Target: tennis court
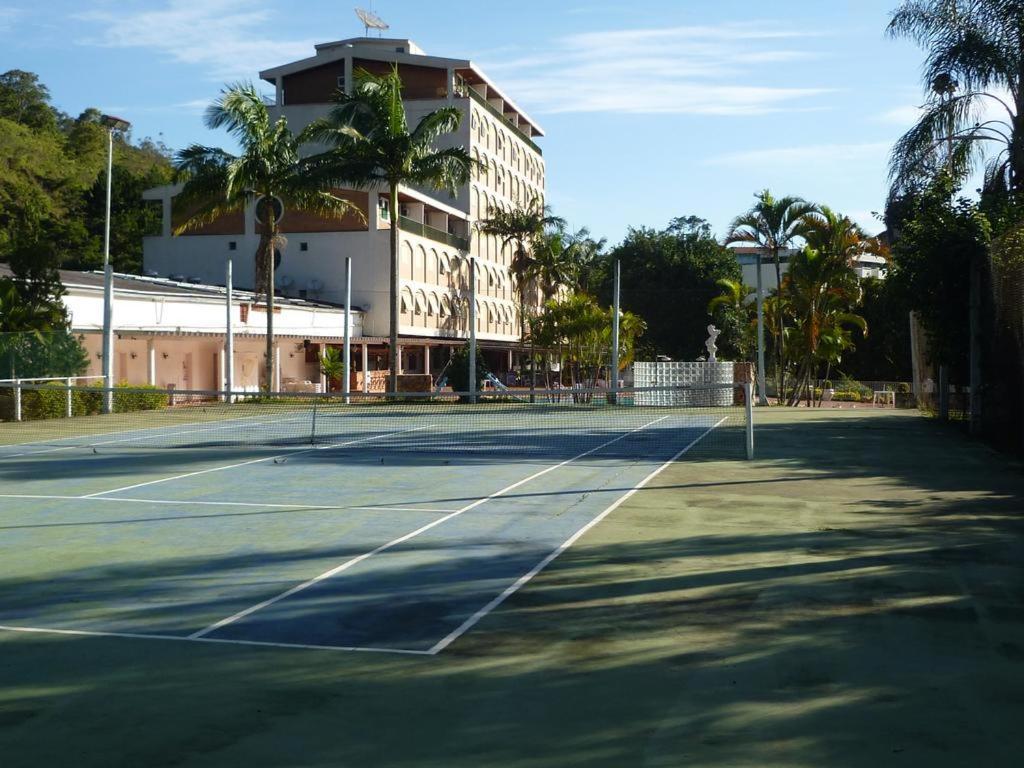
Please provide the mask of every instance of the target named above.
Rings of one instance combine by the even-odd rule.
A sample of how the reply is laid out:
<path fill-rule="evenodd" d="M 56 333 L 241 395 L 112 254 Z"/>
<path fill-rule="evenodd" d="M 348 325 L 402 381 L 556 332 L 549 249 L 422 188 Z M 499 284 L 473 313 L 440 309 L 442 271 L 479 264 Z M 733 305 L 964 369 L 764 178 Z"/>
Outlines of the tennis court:
<path fill-rule="evenodd" d="M 720 390 L 633 392 L 613 404 L 596 397 L 547 393 L 534 402 L 343 401 L 316 397 L 229 404 L 207 397 L 192 404 L 187 398 L 160 410 L 0 424 L 0 557 L 6 577 L 22 584 L 18 592 L 0 595 L 0 626 L 6 631 L 106 635 L 156 641 L 251 644 L 434 655 L 458 640 L 588 530 L 671 462 L 704 452 L 742 458 L 749 424 L 728 387 Z"/>

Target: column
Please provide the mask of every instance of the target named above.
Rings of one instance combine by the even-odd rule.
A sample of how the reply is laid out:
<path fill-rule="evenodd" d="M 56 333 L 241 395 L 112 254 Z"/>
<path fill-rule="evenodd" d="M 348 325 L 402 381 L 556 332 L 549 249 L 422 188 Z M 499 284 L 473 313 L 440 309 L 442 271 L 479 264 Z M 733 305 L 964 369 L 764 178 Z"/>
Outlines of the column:
<path fill-rule="evenodd" d="M 431 371 L 431 349 L 429 344 L 424 345 L 424 371 L 428 376 Z"/>
<path fill-rule="evenodd" d="M 395 369 L 398 375 L 402 375 L 402 346 L 399 344 L 395 352 L 394 359 L 392 363 L 395 367 Z"/>
<path fill-rule="evenodd" d="M 273 365 L 274 379 L 272 389 L 276 392 L 281 392 L 281 350 L 280 345 L 275 345 L 274 350 L 274 367 Z"/>
<path fill-rule="evenodd" d="M 155 339 L 151 337 L 147 341 L 147 381 L 149 385 L 155 386 L 157 381 L 156 368 L 156 358 Z"/>
<path fill-rule="evenodd" d="M 363 393 L 369 393 L 369 385 L 370 377 L 368 351 L 368 344 L 364 342 L 361 345 L 362 367 L 363 375 Z"/>
<path fill-rule="evenodd" d="M 512 371 L 514 368 L 513 351 L 510 347 L 507 351 L 507 371 Z"/>

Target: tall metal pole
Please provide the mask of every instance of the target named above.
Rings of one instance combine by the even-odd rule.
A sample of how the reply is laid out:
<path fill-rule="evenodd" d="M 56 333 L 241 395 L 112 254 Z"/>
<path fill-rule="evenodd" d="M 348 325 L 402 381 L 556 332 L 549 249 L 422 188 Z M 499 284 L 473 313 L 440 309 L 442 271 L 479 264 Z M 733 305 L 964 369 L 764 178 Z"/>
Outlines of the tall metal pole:
<path fill-rule="evenodd" d="M 345 256 L 345 310 L 344 315 L 343 370 L 342 377 L 344 400 L 347 405 L 350 401 L 350 337 L 351 315 L 351 256 Z"/>
<path fill-rule="evenodd" d="M 756 283 L 757 291 L 757 374 L 758 404 L 765 407 L 768 403 L 766 393 L 764 315 L 763 309 L 764 291 L 761 258 L 761 253 L 756 253 L 756 259 L 757 279 Z"/>
<path fill-rule="evenodd" d="M 980 337 L 981 321 L 980 317 L 981 305 L 982 274 L 979 262 L 975 257 L 970 264 L 969 297 L 969 370 L 970 384 L 969 407 L 970 411 L 969 430 L 972 435 L 978 435 L 981 431 L 982 404 L 981 393 L 982 376 L 981 363 L 981 348 Z"/>
<path fill-rule="evenodd" d="M 477 387 L 476 376 L 476 347 L 477 343 L 476 336 L 477 315 L 476 310 L 476 260 L 470 256 L 470 296 L 469 319 L 470 327 L 469 350 L 469 374 L 468 372 L 470 402 L 475 404 Z"/>
<path fill-rule="evenodd" d="M 226 328 L 225 351 L 225 379 L 224 384 L 226 392 L 225 402 L 233 402 L 232 396 L 234 381 L 233 375 L 234 371 L 233 361 L 234 355 L 233 320 L 232 306 L 233 302 L 233 285 L 232 260 L 230 255 L 227 260 L 225 280 L 226 290 Z"/>
<path fill-rule="evenodd" d="M 620 337 L 620 298 L 621 276 L 621 261 L 616 259 L 614 274 L 614 290 L 612 328 L 611 375 L 610 385 L 612 402 L 617 402 L 619 363 Z"/>
<path fill-rule="evenodd" d="M 110 247 L 112 180 L 113 128 L 108 128 L 108 146 L 104 240 L 104 298 L 102 350 L 104 383 L 103 412 L 108 414 L 112 411 L 113 363 L 113 273 L 110 261 Z"/>

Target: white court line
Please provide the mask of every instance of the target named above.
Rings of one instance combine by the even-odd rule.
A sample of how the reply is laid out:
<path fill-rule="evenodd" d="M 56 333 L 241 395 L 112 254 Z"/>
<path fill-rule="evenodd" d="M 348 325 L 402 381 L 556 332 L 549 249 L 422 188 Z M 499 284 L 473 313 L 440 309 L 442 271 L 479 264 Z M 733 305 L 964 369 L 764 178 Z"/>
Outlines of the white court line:
<path fill-rule="evenodd" d="M 253 613 L 257 612 L 340 573 L 374 556 L 412 539 L 427 531 L 533 480 L 596 452 L 633 434 L 668 418 L 663 416 L 644 425 L 624 433 L 598 446 L 559 463 L 548 467 L 440 518 L 407 533 L 368 552 L 364 553 L 287 590 L 216 622 L 192 634 L 189 638 L 201 638 Z"/>
<path fill-rule="evenodd" d="M 78 498 L 88 499 L 101 497 L 110 494 L 122 492 L 134 489 L 215 472 L 239 468 L 250 465 L 282 458 L 289 458 L 309 453 L 353 445 L 372 441 L 430 428 L 438 425 L 431 424 L 408 429 L 385 433 L 362 438 L 269 456 L 228 465 L 224 465 L 191 472 L 94 493 L 84 495 Z"/>
<path fill-rule="evenodd" d="M 239 507 L 272 508 L 307 510 L 343 510 L 448 513 L 456 510 L 424 507 L 358 506 L 294 504 L 286 503 L 268 503 L 195 500 L 144 499 L 100 496 L 83 496 L 28 494 L 0 494 L 0 498 L 36 500 L 48 500 L 113 502 L 162 505 L 193 505 Z"/>
<path fill-rule="evenodd" d="M 393 654 L 419 656 L 431 655 L 429 651 L 356 646 L 337 646 L 310 644 L 283 643 L 170 635 L 101 631 L 59 629 L 0 625 L 0 630 L 10 632 L 90 637 L 105 637 L 204 643 L 287 649 L 322 650 Z"/>
<path fill-rule="evenodd" d="M 668 467 L 676 461 L 713 430 L 729 419 L 725 417 L 693 440 L 670 459 L 645 477 L 636 485 L 619 498 L 593 519 L 578 530 L 557 548 L 526 573 L 466 620 L 462 624 L 433 646 L 428 652 L 435 656 L 468 631 L 509 597 L 521 588 L 591 529 L 598 524 Z"/>
<path fill-rule="evenodd" d="M 144 432 L 142 434 L 110 440 L 94 442 L 76 443 L 72 445 L 66 445 L 38 451 L 29 451 L 13 454 L 5 454 L 0 451 L 0 460 L 28 456 L 42 455 L 59 452 L 121 443 L 142 441 L 147 439 L 163 437 L 168 434 L 174 436 L 237 428 L 239 424 L 233 423 L 224 423 L 228 421 L 233 422 L 243 421 L 253 417 L 241 417 L 236 419 L 218 421 L 218 426 L 207 427 L 189 430 L 165 432 L 157 432 L 157 430 L 174 430 L 173 425 L 161 427 L 141 428 L 132 432 Z M 245 426 L 260 426 L 287 422 L 308 420 L 308 416 L 285 419 L 276 419 L 272 421 L 253 422 Z M 83 438 L 88 439 L 91 435 L 85 435 L 73 438 L 57 438 L 66 440 Z M 98 433 L 97 436 L 103 436 L 115 433 Z M 28 445 L 32 443 L 21 443 L 16 445 Z"/>

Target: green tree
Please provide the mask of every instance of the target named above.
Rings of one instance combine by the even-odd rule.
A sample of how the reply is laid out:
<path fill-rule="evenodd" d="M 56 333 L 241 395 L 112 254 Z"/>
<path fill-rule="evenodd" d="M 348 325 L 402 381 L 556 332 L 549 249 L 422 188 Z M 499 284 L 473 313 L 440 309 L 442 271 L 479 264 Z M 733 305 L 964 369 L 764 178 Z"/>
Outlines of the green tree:
<path fill-rule="evenodd" d="M 843 251 L 827 251 L 806 247 L 790 261 L 790 267 L 784 280 L 784 292 L 789 299 L 789 311 L 793 319 L 790 352 L 795 364 L 795 386 L 788 404 L 797 405 L 803 391 L 807 391 L 809 400 L 812 393 L 812 377 L 818 372 L 820 365 L 826 365 L 825 378 L 829 377 L 831 367 L 840 363 L 843 354 L 854 346 L 851 333 L 852 328 L 859 328 L 864 335 L 868 331 L 863 317 L 852 312 L 860 300 L 860 290 L 856 276 Z"/>
<path fill-rule="evenodd" d="M 482 234 L 496 236 L 503 244 L 514 248 L 514 255 L 510 266 L 519 305 L 520 337 L 525 337 L 528 325 L 527 310 L 527 295 L 536 272 L 532 252 L 538 240 L 548 232 L 562 230 L 565 225 L 564 220 L 552 214 L 550 207 L 543 204 L 539 198 L 533 198 L 526 206 L 509 210 L 491 208 L 488 212 L 488 217 L 480 221 L 477 226 Z"/>
<path fill-rule="evenodd" d="M 757 194 L 754 206 L 746 213 L 733 220 L 726 238 L 726 244 L 743 243 L 763 249 L 770 255 L 775 266 L 776 284 L 780 290 L 782 285 L 781 264 L 781 251 L 790 247 L 800 237 L 804 224 L 805 217 L 817 210 L 816 206 L 798 197 L 790 196 L 776 198 L 766 189 Z M 778 317 L 776 355 L 776 371 L 780 401 L 785 390 L 785 330 L 783 326 L 784 319 L 781 313 Z M 758 272 L 760 275 L 760 257 L 758 257 Z"/>
<path fill-rule="evenodd" d="M 470 346 L 468 341 L 465 345 L 455 348 L 448 369 L 448 380 L 454 392 L 461 393 L 467 393 L 470 389 L 470 354 L 469 356 Z M 475 355 L 476 367 L 475 383 L 477 391 L 482 390 L 488 371 L 485 359 L 478 346 Z"/>
<path fill-rule="evenodd" d="M 642 315 L 649 328 L 639 344 L 638 354 L 649 359 L 661 354 L 677 359 L 693 359 L 704 353 L 708 304 L 720 291 L 717 281 L 721 279 L 741 281 L 741 269 L 733 253 L 718 242 L 706 221 L 677 219 L 666 230 L 630 229 L 624 241 L 605 255 L 599 282 L 595 286 L 597 297 L 603 305 L 612 303 L 614 261 L 621 260 L 621 309 Z"/>
<path fill-rule="evenodd" d="M 443 107 L 427 114 L 410 130 L 402 97 L 402 82 L 396 65 L 389 74 L 377 76 L 362 70 L 357 72 L 351 95 L 341 91 L 328 117 L 310 125 L 302 136 L 328 145 L 328 150 L 310 159 L 308 170 L 323 183 L 370 188 L 383 183 L 388 189 L 391 215 L 390 251 L 390 343 L 393 356 L 398 347 L 399 305 L 399 187 L 403 185 L 418 186 L 447 191 L 454 196 L 459 187 L 468 183 L 474 162 L 467 151 L 462 147 L 436 148 L 438 140 L 455 132 L 461 123 L 462 113 L 458 107 Z M 389 391 L 397 393 L 397 366 L 391 365 Z"/>
<path fill-rule="evenodd" d="M 46 86 L 42 84 L 36 74 L 17 69 L 12 69 L 0 75 L 0 117 L 23 125 L 36 132 L 57 132 L 57 115 L 50 103 L 50 93 Z"/>
<path fill-rule="evenodd" d="M 722 332 L 722 348 L 723 356 L 735 355 L 738 360 L 751 361 L 756 343 L 753 304 L 750 299 L 755 290 L 739 281 L 721 277 L 716 282 L 722 292 L 708 302 L 708 313 Z"/>
<path fill-rule="evenodd" d="M 602 373 L 606 372 L 611 361 L 612 337 L 612 310 L 604 308 L 593 298 L 579 292 L 561 298 L 547 301 L 540 314 L 532 320 L 531 335 L 536 337 L 539 343 L 551 349 L 557 348 L 561 359 L 567 366 L 571 385 L 581 385 L 589 390 L 595 388 Z M 636 342 L 647 328 L 641 317 L 625 311 L 620 318 L 620 370 L 632 363 L 635 357 Z M 589 393 L 581 398 L 590 400 Z"/>
<path fill-rule="evenodd" d="M 928 339 L 929 354 L 932 364 L 949 366 L 952 381 L 967 382 L 967 362 L 969 358 L 969 286 L 972 261 L 987 259 L 987 245 L 991 237 L 991 224 L 976 202 L 956 196 L 956 185 L 948 175 L 940 174 L 922 193 L 909 197 L 902 206 L 903 220 L 894 223 L 900 235 L 893 246 L 892 263 L 887 277 L 905 306 L 916 311 Z"/>
<path fill-rule="evenodd" d="M 232 212 L 243 210 L 248 203 L 255 201 L 258 218 L 263 222 L 256 254 L 256 290 L 266 295 L 267 317 L 265 376 L 267 391 L 272 388 L 274 357 L 274 252 L 282 243 L 277 223 L 276 200 L 285 207 L 323 216 L 337 216 L 360 211 L 349 202 L 332 193 L 331 186 L 321 178 L 304 172 L 300 159 L 301 142 L 289 129 L 284 116 L 273 122 L 262 97 L 253 84 L 240 83 L 224 88 L 219 99 L 208 108 L 205 117 L 206 126 L 213 130 L 224 128 L 240 145 L 240 154 L 234 155 L 222 149 L 194 144 L 178 153 L 176 165 L 179 179 L 185 182 L 177 202 L 187 214 L 177 233 L 207 223 Z"/>
<path fill-rule="evenodd" d="M 1024 21 L 1024 4 L 1018 0 L 905 0 L 893 13 L 887 30 L 892 37 L 910 39 L 926 50 L 923 78 L 928 98 L 918 122 L 894 145 L 890 166 L 893 192 L 898 195 L 927 184 L 940 168 L 962 181 L 972 168 L 985 164 L 987 190 L 1024 191 Z M 994 108 L 995 117 L 982 120 L 981 115 L 986 106 Z"/>

